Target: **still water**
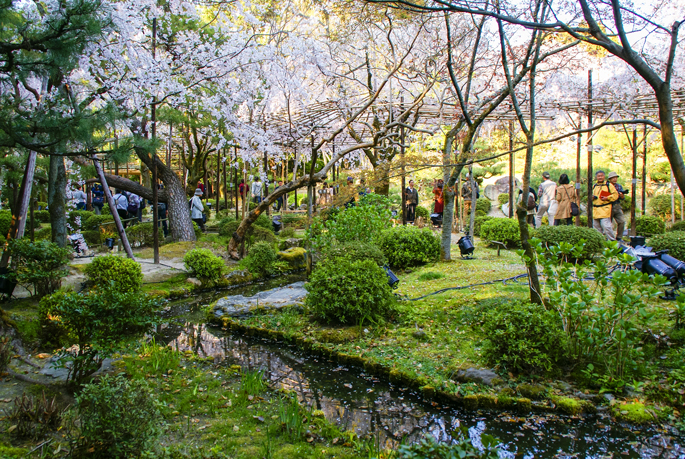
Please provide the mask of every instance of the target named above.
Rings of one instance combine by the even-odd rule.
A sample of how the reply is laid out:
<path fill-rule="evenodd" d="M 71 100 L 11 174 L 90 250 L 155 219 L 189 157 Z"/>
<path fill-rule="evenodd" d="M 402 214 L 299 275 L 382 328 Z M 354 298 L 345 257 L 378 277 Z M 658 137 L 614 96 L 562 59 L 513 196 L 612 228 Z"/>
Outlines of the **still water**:
<path fill-rule="evenodd" d="M 360 369 L 310 355 L 284 343 L 236 335 L 204 323 L 200 307 L 213 299 L 231 294 L 249 295 L 297 280 L 293 277 L 194 299 L 172 305 L 168 313 L 170 321 L 158 330 L 157 339 L 180 351 L 190 350 L 203 357 L 213 357 L 217 363 L 236 364 L 250 370 L 261 370 L 273 387 L 295 391 L 303 403 L 325 413 L 327 419 L 339 425 L 342 430 L 353 430 L 359 435 L 373 436 L 386 446 L 396 446 L 400 441 L 411 442 L 428 435 L 442 441 L 451 441 L 451 431 L 464 427 L 469 428 L 469 435 L 477 442 L 482 432 L 500 439 L 504 457 L 543 458 L 685 458 L 684 439 L 669 430 L 655 428 L 641 429 L 612 423 L 609 415 L 601 414 L 579 418 L 556 415 L 531 415 L 522 417 L 512 413 L 493 411 L 466 411 L 426 400 L 418 393 L 365 373 Z"/>

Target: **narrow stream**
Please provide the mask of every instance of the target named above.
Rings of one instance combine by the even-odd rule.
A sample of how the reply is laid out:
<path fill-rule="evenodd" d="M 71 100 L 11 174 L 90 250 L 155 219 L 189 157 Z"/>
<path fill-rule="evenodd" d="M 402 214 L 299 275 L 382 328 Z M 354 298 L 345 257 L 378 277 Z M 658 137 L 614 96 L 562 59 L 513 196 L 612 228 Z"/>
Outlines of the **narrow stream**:
<path fill-rule="evenodd" d="M 364 373 L 362 369 L 342 365 L 324 358 L 312 356 L 284 343 L 277 343 L 264 339 L 239 336 L 205 324 L 199 308 L 215 298 L 236 294 L 251 295 L 257 292 L 287 284 L 300 279 L 288 278 L 227 291 L 172 305 L 169 312 L 170 322 L 158 330 L 157 339 L 180 351 L 191 350 L 203 357 L 211 357 L 228 365 L 238 364 L 245 368 L 262 370 L 273 386 L 295 391 L 304 403 L 325 413 L 327 419 L 338 424 L 342 430 L 354 430 L 359 435 L 371 435 L 386 447 L 395 446 L 403 439 L 407 443 L 429 435 L 441 441 L 451 441 L 450 431 L 466 426 L 472 439 L 477 441 L 483 432 L 501 440 L 504 457 L 608 458 L 612 457 L 645 458 L 685 458 L 685 444 L 682 437 L 668 431 L 655 428 L 641 429 L 612 423 L 608 415 L 600 414 L 579 419 L 558 415 L 531 415 L 523 417 L 511 413 L 494 411 L 467 411 L 426 401 L 419 393 Z"/>

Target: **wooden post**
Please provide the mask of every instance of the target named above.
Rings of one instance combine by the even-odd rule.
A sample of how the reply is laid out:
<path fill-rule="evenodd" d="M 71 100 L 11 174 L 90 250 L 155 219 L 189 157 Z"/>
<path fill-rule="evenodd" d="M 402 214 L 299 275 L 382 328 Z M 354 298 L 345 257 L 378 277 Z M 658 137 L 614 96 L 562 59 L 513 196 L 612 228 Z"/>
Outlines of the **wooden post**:
<path fill-rule="evenodd" d="M 636 194 L 637 190 L 637 147 L 638 149 L 637 140 L 637 128 L 636 126 L 633 128 L 632 143 L 633 150 L 632 155 L 632 162 L 631 199 L 631 221 L 630 234 L 634 236 L 636 235 L 636 208 L 637 198 Z"/>
<path fill-rule="evenodd" d="M 224 203 L 226 211 L 227 213 L 228 209 L 228 195 L 229 193 L 227 185 L 228 181 L 227 182 L 226 164 L 228 157 L 226 153 L 230 154 L 229 150 L 225 152 L 223 163 L 223 167 L 224 197 Z"/>
<path fill-rule="evenodd" d="M 158 209 L 159 204 L 158 197 L 158 178 L 157 157 L 156 146 L 152 155 L 152 198 L 153 228 L 153 264 L 159 264 L 159 230 L 158 226 L 159 222 Z M 152 137 L 153 141 L 156 139 L 156 108 L 157 102 L 155 96 L 152 103 L 151 110 Z M 155 59 L 156 55 L 156 44 L 157 22 L 157 18 L 153 18 L 152 25 L 152 58 Z M 133 258 L 132 253 L 129 257 Z M 141 171 L 141 180 L 142 178 L 142 169 Z M 131 250 L 129 245 L 128 250 Z"/>
<path fill-rule="evenodd" d="M 643 153 L 642 176 L 642 216 L 646 215 L 646 176 L 647 154 L 647 126 L 645 123 L 643 131 Z"/>
<path fill-rule="evenodd" d="M 240 206 L 239 202 L 240 196 L 239 198 L 238 179 L 238 164 L 239 166 L 238 157 L 238 148 L 237 143 L 235 146 L 234 144 L 235 158 L 234 176 L 235 196 L 236 203 L 235 208 L 235 216 L 237 221 L 239 214 L 239 210 Z"/>
<path fill-rule="evenodd" d="M 588 156 L 588 167 L 587 174 L 588 192 L 587 205 L 588 227 L 593 228 L 593 222 L 592 194 L 593 184 L 593 163 L 592 159 L 593 151 L 593 135 L 589 133 L 588 136 L 589 137 L 587 146 Z M 592 101 L 593 97 L 592 90 L 592 72 L 591 68 L 588 72 L 588 126 L 589 128 L 593 127 L 593 116 Z"/>
<path fill-rule="evenodd" d="M 217 160 L 216 195 L 216 207 L 215 212 L 219 212 L 220 196 L 220 191 L 221 169 L 221 150 L 217 148 Z"/>
<path fill-rule="evenodd" d="M 477 198 L 477 194 L 475 182 L 475 178 L 473 175 L 473 170 L 472 165 L 469 165 L 469 177 L 471 188 L 471 206 L 470 213 L 469 232 L 468 234 L 473 238 L 473 233 L 474 227 L 475 217 Z"/>
<path fill-rule="evenodd" d="M 129 258 L 134 259 L 133 254 L 121 221 L 117 212 L 115 203 L 112 196 L 103 171 L 97 159 L 94 155 L 91 159 L 92 159 L 97 174 L 101 184 L 102 184 L 105 197 L 110 208 L 121 242 Z"/>
<path fill-rule="evenodd" d="M 581 164 L 582 142 L 582 135 L 583 134 L 579 133 L 577 139 L 577 147 L 576 170 L 576 179 L 575 186 L 576 196 L 578 204 L 580 204 L 581 176 Z M 575 226 L 581 226 L 580 217 L 580 212 L 575 218 Z M 582 114 L 579 114 L 578 130 L 582 130 Z"/>
<path fill-rule="evenodd" d="M 400 144 L 401 166 L 401 199 L 402 225 L 406 225 L 407 221 L 406 217 L 407 209 L 406 201 L 408 197 L 406 194 L 406 174 L 405 151 L 405 130 L 404 126 L 401 126 Z M 402 110 L 403 112 L 403 105 Z"/>
<path fill-rule="evenodd" d="M 510 153 L 509 158 L 509 174 L 510 178 L 509 183 L 509 208 L 508 217 L 513 219 L 514 213 L 515 173 L 515 160 L 514 153 Z M 513 133 L 514 125 L 513 120 L 509 120 L 509 149 L 513 151 Z"/>

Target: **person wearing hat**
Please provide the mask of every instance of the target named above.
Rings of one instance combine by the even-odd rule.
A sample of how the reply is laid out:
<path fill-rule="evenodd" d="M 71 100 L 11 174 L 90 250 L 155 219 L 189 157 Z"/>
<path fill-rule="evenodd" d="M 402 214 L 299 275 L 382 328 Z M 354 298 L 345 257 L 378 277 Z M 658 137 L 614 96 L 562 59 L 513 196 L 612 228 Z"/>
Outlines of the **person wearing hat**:
<path fill-rule="evenodd" d="M 201 189 L 197 188 L 195 191 L 193 198 L 191 198 L 190 202 L 191 218 L 200 228 L 205 233 L 205 229 L 203 216 L 204 208 L 201 199 L 203 193 Z"/>
<path fill-rule="evenodd" d="M 543 216 L 547 213 L 550 224 L 553 224 L 557 205 L 555 197 L 556 195 L 556 183 L 550 179 L 550 172 L 543 172 L 542 176 L 543 180 L 538 189 L 538 209 L 535 218 L 535 227 L 539 228 L 541 225 Z"/>
<path fill-rule="evenodd" d="M 618 199 L 619 195 L 614 185 L 605 180 L 605 172 L 600 170 L 595 175 L 596 182 L 593 187 L 592 192 L 593 199 L 592 203 L 593 209 L 593 227 L 605 236 L 610 241 L 615 240 L 611 221 L 612 209 L 612 203 Z"/>
<path fill-rule="evenodd" d="M 624 199 L 627 192 L 618 182 L 619 175 L 615 172 L 611 171 L 607 176 L 608 181 L 613 185 L 618 193 L 618 199 L 612 202 L 611 220 L 615 220 L 617 227 L 616 236 L 616 240 L 621 241 L 623 236 L 626 221 L 621 204 Z"/>

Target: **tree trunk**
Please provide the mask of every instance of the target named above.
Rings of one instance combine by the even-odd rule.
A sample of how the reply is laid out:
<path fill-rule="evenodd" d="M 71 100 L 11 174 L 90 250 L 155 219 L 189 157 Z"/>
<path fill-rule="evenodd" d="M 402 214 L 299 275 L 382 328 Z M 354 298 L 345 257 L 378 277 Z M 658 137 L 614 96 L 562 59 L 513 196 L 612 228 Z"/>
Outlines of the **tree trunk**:
<path fill-rule="evenodd" d="M 94 154 L 92 158 L 94 167 L 103 187 L 104 196 L 112 211 L 112 215 L 122 244 L 129 258 L 134 259 L 134 257 L 123 226 L 116 208 L 116 204 L 111 193 L 110 188 L 104 175 L 104 172 Z"/>
<path fill-rule="evenodd" d="M 448 168 L 443 169 L 443 180 L 444 184 L 443 191 L 443 198 L 444 202 L 443 213 L 443 221 L 440 252 L 440 258 L 443 262 L 451 260 L 452 223 L 454 220 L 454 213 L 455 193 L 453 186 L 449 186 L 450 172 Z M 443 148 L 443 164 L 449 163 L 454 141 L 454 132 L 450 131 L 446 136 L 445 142 Z"/>
<path fill-rule="evenodd" d="M 67 240 L 66 213 L 66 189 L 67 183 L 66 170 L 63 156 L 55 155 L 51 155 L 49 163 L 48 206 L 51 223 L 51 237 L 52 241 L 62 248 L 66 247 Z"/>
<path fill-rule="evenodd" d="M 375 194 L 386 196 L 389 196 L 390 180 L 389 176 L 390 174 L 390 170 L 391 162 L 388 160 L 382 162 L 376 166 L 374 171 L 376 186 L 375 184 L 374 190 Z"/>

